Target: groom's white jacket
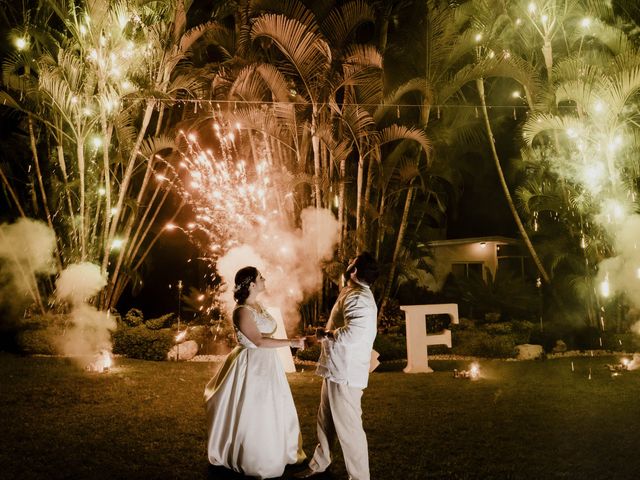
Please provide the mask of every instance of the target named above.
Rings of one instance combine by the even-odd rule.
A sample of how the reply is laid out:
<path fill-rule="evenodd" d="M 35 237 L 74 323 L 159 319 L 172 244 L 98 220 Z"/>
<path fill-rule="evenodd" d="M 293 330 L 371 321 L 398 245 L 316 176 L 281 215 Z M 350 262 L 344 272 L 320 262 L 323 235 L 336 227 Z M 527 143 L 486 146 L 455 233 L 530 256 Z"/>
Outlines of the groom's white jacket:
<path fill-rule="evenodd" d="M 377 307 L 372 293 L 368 285 L 351 281 L 341 291 L 331 312 L 326 328 L 328 330 L 334 330 L 334 340 L 324 339 L 316 373 L 321 376 L 335 383 L 344 384 L 356 388 L 367 388 L 371 354 L 377 331 Z"/>

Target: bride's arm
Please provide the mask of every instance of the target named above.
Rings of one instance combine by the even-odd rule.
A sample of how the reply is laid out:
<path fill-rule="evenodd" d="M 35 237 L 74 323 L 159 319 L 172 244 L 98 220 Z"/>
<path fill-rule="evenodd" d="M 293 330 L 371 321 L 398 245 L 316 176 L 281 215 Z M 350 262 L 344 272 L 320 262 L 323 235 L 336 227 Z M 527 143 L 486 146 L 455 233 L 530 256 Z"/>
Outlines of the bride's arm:
<path fill-rule="evenodd" d="M 296 348 L 302 348 L 303 339 L 276 339 L 262 336 L 253 318 L 253 314 L 248 308 L 239 308 L 234 311 L 234 316 L 237 316 L 237 324 L 240 331 L 255 345 L 260 348 L 275 348 L 288 346 Z"/>

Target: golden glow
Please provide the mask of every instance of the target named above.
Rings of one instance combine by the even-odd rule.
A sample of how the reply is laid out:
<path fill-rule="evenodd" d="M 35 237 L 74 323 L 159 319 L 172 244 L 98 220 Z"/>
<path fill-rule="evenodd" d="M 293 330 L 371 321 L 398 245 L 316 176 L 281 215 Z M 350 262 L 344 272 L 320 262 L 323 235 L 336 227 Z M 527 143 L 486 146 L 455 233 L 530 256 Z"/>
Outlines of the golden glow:
<path fill-rule="evenodd" d="M 469 377 L 471 380 L 475 380 L 479 378 L 480 374 L 480 368 L 478 363 L 475 362 L 470 365 L 469 372 Z"/>
<path fill-rule="evenodd" d="M 608 273 L 605 274 L 605 279 L 601 282 L 600 287 L 600 292 L 603 297 L 608 298 L 610 295 L 610 286 Z"/>
<path fill-rule="evenodd" d="M 26 38 L 22 37 L 19 37 L 15 39 L 15 45 L 17 49 L 21 51 L 26 49 L 28 46 L 28 42 Z"/>
<path fill-rule="evenodd" d="M 118 238 L 114 239 L 113 240 L 111 244 L 111 250 L 119 250 L 124 244 L 124 240 L 122 239 L 116 239 Z"/>

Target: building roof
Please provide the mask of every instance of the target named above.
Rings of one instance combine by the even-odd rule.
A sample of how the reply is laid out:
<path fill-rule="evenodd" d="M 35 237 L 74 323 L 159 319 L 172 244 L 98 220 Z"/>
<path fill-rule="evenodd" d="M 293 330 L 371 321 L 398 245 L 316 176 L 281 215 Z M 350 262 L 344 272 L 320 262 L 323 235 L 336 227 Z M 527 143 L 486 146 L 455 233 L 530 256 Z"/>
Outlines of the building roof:
<path fill-rule="evenodd" d="M 500 236 L 490 236 L 488 237 L 479 237 L 455 239 L 437 240 L 427 242 L 427 246 L 433 247 L 446 246 L 463 245 L 475 243 L 494 243 L 498 245 L 519 245 L 521 240 Z"/>

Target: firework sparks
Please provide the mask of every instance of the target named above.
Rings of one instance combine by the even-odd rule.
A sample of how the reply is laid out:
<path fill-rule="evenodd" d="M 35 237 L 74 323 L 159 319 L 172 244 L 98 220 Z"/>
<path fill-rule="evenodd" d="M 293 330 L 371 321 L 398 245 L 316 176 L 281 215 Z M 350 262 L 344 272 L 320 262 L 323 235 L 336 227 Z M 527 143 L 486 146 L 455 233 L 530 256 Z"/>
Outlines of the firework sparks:
<path fill-rule="evenodd" d="M 195 134 L 181 132 L 183 138 L 186 142 L 186 148 L 179 163 L 182 172 L 179 176 L 180 180 L 176 187 L 179 193 L 192 207 L 194 217 L 183 230 L 206 254 L 209 260 L 213 262 L 231 248 L 240 244 L 243 232 L 249 231 L 258 226 L 273 222 L 278 223 L 283 221 L 284 212 L 277 208 L 278 189 L 273 186 L 270 164 L 264 159 L 260 159 L 250 167 L 244 159 L 235 159 L 235 143 L 238 139 L 233 132 L 226 134 L 222 125 L 216 122 L 212 127 L 219 142 L 219 154 L 214 154 L 213 150 L 202 148 Z M 181 228 L 171 223 L 164 226 L 168 230 Z M 158 174 L 157 179 L 164 182 L 165 176 Z"/>

